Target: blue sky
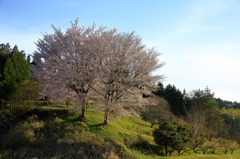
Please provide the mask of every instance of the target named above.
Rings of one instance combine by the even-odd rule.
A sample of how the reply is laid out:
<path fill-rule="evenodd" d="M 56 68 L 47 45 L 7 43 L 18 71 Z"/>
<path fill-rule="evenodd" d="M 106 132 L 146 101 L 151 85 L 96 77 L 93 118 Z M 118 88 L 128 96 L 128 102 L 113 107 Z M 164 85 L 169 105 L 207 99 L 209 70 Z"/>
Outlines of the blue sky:
<path fill-rule="evenodd" d="M 5 43 L 9 42 L 12 46 L 17 44 L 19 49 L 23 50 L 28 54 L 32 54 L 36 48 L 35 43 L 38 38 L 42 38 L 42 33 L 52 33 L 53 31 L 50 25 L 52 24 L 63 29 L 70 27 L 70 22 L 78 18 L 80 25 L 87 26 L 91 25 L 95 22 L 98 26 L 103 25 L 110 29 L 115 27 L 121 32 L 128 32 L 135 31 L 142 39 L 144 44 L 150 47 L 154 47 L 161 53 L 160 60 L 168 63 L 156 73 L 165 75 L 164 85 L 173 84 L 182 91 L 184 88 L 188 91 L 196 89 L 203 89 L 207 86 L 215 93 L 215 97 L 233 101 L 240 101 L 240 75 L 239 71 L 240 67 L 240 0 L 138 0 L 71 0 L 67 1 L 59 0 L 43 0 L 39 1 L 29 0 L 0 0 L 0 43 Z"/>

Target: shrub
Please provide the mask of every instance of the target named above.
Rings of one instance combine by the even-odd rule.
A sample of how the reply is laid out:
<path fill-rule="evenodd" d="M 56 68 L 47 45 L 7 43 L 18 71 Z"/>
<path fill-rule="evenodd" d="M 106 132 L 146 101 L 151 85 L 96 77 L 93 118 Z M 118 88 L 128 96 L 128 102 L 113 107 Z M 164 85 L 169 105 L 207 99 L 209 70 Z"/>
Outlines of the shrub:
<path fill-rule="evenodd" d="M 171 157 L 172 152 L 177 151 L 179 156 L 181 154 L 185 151 L 189 144 L 192 138 L 193 134 L 193 133 L 192 129 L 188 126 L 170 122 L 169 121 L 165 121 L 161 123 L 160 122 L 159 128 L 154 130 L 153 132 L 153 136 L 155 141 L 158 145 L 163 147 L 165 150 L 166 157 L 169 154 Z"/>
<path fill-rule="evenodd" d="M 23 122 L 18 123 L 13 129 L 11 129 L 9 133 L 3 138 L 3 147 L 11 148 L 15 148 L 23 146 L 31 146 L 35 144 L 38 140 L 38 143 L 43 136 L 42 129 L 43 131 L 44 125 L 45 125 L 43 121 L 40 121 L 36 115 L 34 115 L 30 117 Z"/>

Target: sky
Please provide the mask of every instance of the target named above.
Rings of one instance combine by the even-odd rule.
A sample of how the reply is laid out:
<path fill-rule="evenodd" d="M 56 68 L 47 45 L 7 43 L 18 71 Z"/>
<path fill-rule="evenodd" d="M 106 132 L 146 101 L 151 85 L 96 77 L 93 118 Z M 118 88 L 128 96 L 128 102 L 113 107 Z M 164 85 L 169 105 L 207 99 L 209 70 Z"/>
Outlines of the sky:
<path fill-rule="evenodd" d="M 74 22 L 78 18 L 79 26 L 89 26 L 94 23 L 98 26 L 105 26 L 109 29 L 115 28 L 120 32 L 134 32 L 142 38 L 142 43 L 149 47 L 154 47 L 161 55 L 159 59 L 167 64 L 156 72 L 156 74 L 164 75 L 165 79 L 162 81 L 164 85 L 170 84 L 174 85 L 179 89 L 189 91 L 199 89 L 203 90 L 207 87 L 214 93 L 214 97 L 226 100 L 240 102 L 240 4 L 240 0 L 140 0 L 71 0 L 67 1 L 63 0 L 43 0 L 39 1 L 29 0 L 0 0 L 0 43 L 10 43 L 11 46 L 17 45 L 20 50 L 24 50 L 26 54 L 32 54 L 36 49 L 35 42 L 43 37 L 42 34 L 49 33 L 53 33 L 52 25 L 63 30 L 72 26 L 70 21 Z"/>

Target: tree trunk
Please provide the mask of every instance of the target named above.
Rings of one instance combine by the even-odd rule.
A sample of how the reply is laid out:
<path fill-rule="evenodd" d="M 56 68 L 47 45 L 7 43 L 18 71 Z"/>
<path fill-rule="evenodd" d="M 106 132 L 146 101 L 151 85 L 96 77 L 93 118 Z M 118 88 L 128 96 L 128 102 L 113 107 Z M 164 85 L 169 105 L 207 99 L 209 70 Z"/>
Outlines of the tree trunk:
<path fill-rule="evenodd" d="M 85 105 L 86 104 L 82 105 L 82 110 L 81 117 L 84 121 L 86 117 L 85 116 Z"/>
<path fill-rule="evenodd" d="M 82 111 L 80 116 L 80 120 L 85 121 L 86 119 L 85 115 L 86 103 L 86 99 L 84 96 L 81 100 L 82 102 L 81 103 Z"/>
<path fill-rule="evenodd" d="M 166 145 L 165 148 L 165 155 L 168 156 L 168 149 Z"/>
<path fill-rule="evenodd" d="M 169 151 L 168 154 L 169 152 L 169 156 L 172 156 L 173 151 Z"/>
<path fill-rule="evenodd" d="M 152 129 L 155 123 L 154 120 L 152 123 L 151 121 L 151 126 L 150 126 Z"/>
<path fill-rule="evenodd" d="M 104 120 L 103 125 L 107 125 L 108 123 L 109 110 L 106 110 L 104 116 Z"/>
<path fill-rule="evenodd" d="M 203 154 L 205 155 L 207 150 L 202 150 Z"/>
<path fill-rule="evenodd" d="M 197 150 L 194 148 L 193 150 L 196 156 L 197 153 Z"/>
<path fill-rule="evenodd" d="M 179 157 L 181 154 L 181 150 L 178 150 L 177 152 Z"/>
<path fill-rule="evenodd" d="M 226 148 L 224 151 L 224 154 L 227 154 L 228 150 Z"/>

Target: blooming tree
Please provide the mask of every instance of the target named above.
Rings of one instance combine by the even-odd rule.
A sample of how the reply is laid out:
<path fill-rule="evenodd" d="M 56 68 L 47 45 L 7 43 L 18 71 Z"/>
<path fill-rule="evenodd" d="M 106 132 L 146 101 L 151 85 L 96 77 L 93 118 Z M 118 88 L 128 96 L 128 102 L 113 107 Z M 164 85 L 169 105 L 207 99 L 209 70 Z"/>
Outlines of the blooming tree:
<path fill-rule="evenodd" d="M 103 97 L 104 103 L 104 113 L 105 111 L 104 120 L 104 124 L 108 124 L 108 119 L 109 113 L 117 109 L 122 109 L 123 107 L 119 106 L 119 100 L 127 93 L 134 93 L 134 89 L 149 86 L 157 80 L 161 79 L 162 76 L 156 76 L 152 75 L 152 72 L 163 66 L 164 63 L 158 63 L 158 53 L 154 48 L 149 49 L 141 43 L 141 39 L 133 33 L 120 33 L 112 32 L 112 34 L 105 34 L 102 38 L 104 49 L 100 54 L 98 60 L 99 64 L 99 69 L 98 73 L 97 82 L 93 87 L 96 92 Z"/>
<path fill-rule="evenodd" d="M 34 66 L 33 70 L 35 77 L 40 80 L 43 84 L 42 85 L 45 89 L 45 94 L 49 95 L 53 99 L 57 99 L 66 100 L 70 97 L 74 97 L 79 99 L 81 103 L 82 112 L 81 117 L 83 120 L 85 117 L 85 109 L 89 91 L 90 87 L 93 83 L 96 75 L 98 64 L 96 61 L 96 47 L 97 41 L 101 35 L 104 31 L 104 28 L 95 29 L 95 25 L 87 28 L 78 26 L 78 20 L 76 20 L 75 23 L 70 23 L 72 24 L 71 28 L 67 29 L 65 33 L 53 26 L 54 32 L 53 34 L 47 34 L 43 35 L 43 39 L 39 39 L 36 44 L 37 46 L 37 50 L 34 54 L 33 59 Z"/>
<path fill-rule="evenodd" d="M 85 109 L 90 89 L 93 89 L 104 103 L 104 124 L 107 124 L 108 117 L 110 112 L 122 107 L 117 104 L 122 97 L 128 92 L 130 92 L 137 88 L 142 88 L 151 84 L 156 80 L 158 80 L 163 76 L 153 76 L 152 72 L 163 66 L 163 63 L 158 63 L 158 53 L 154 48 L 149 49 L 141 43 L 141 39 L 133 33 L 117 33 L 116 29 L 105 31 L 105 27 L 100 27 L 99 29 L 95 29 L 95 25 L 88 28 L 78 26 L 78 21 L 76 21 L 71 28 L 67 29 L 65 33 L 53 26 L 54 32 L 53 34 L 45 34 L 43 39 L 39 39 L 37 43 L 38 51 L 35 52 L 33 59 L 34 67 L 33 71 L 37 78 L 41 80 L 45 89 L 47 94 L 53 98 L 58 98 L 65 99 L 74 94 L 81 102 L 82 108 L 82 114 L 81 116 L 84 120 Z"/>

